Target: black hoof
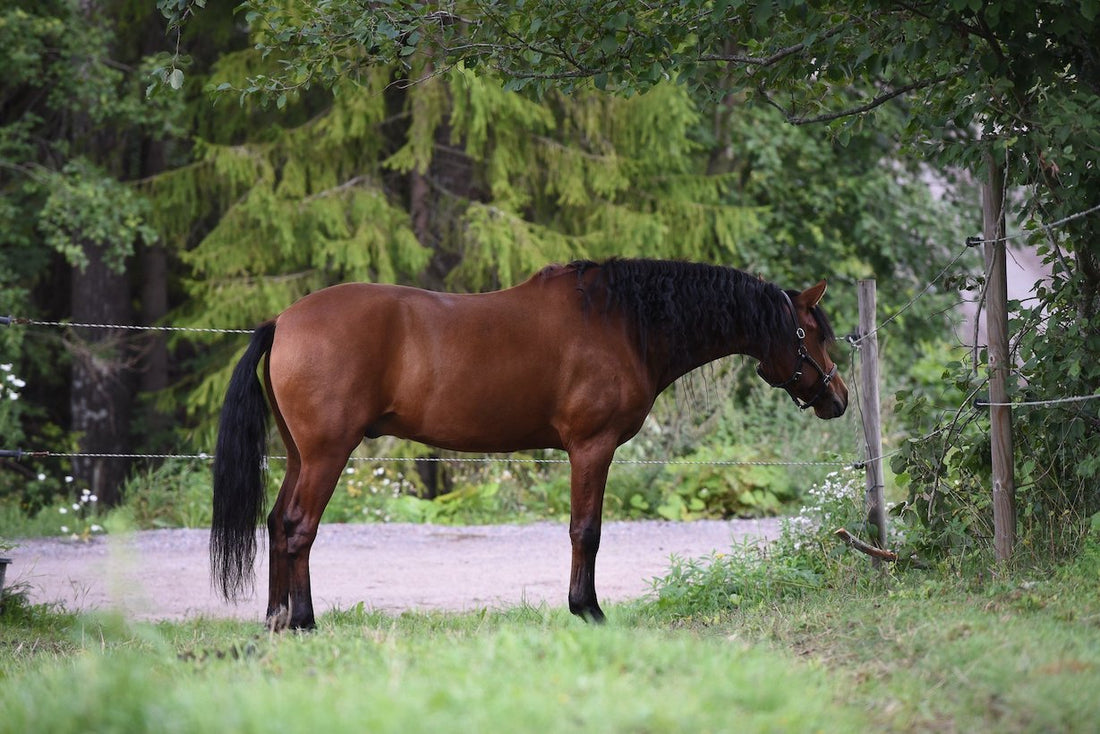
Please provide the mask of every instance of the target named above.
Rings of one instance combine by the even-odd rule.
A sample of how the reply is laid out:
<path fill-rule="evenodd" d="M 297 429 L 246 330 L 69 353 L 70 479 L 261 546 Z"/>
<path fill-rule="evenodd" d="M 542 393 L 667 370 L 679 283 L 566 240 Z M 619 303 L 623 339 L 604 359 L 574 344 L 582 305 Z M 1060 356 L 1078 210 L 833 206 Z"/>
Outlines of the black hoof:
<path fill-rule="evenodd" d="M 312 617 L 299 621 L 292 621 L 290 625 L 291 630 L 298 632 L 310 632 L 316 630 L 316 621 Z"/>
<path fill-rule="evenodd" d="M 598 624 L 602 624 L 606 622 L 606 618 L 600 607 L 596 604 L 576 607 L 570 604 L 570 611 L 575 615 L 580 617 L 589 623 Z"/>

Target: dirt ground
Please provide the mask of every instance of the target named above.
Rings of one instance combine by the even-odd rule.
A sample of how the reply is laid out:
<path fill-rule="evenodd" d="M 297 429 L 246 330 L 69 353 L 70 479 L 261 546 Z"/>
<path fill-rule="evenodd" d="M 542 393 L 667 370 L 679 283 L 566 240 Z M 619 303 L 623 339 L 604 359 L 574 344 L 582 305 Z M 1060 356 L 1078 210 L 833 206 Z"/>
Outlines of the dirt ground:
<path fill-rule="evenodd" d="M 395 524 L 323 525 L 311 554 L 312 588 L 317 613 L 363 602 L 370 608 L 395 613 L 407 610 L 464 610 L 507 607 L 523 603 L 565 607 L 570 563 L 569 542 L 566 525 L 546 522 L 529 525 L 463 527 Z M 266 606 L 267 574 L 266 545 L 262 545 L 257 561 L 256 594 L 234 607 L 215 595 L 209 581 L 207 552 L 208 530 L 174 530 L 142 531 L 125 537 L 101 537 L 85 543 L 62 540 L 23 540 L 12 552 L 5 584 L 25 584 L 33 602 L 59 602 L 73 610 L 118 609 L 131 618 L 180 620 L 190 617 L 230 617 L 260 621 Z M 676 522 L 605 522 L 595 584 L 602 602 L 618 601 L 645 596 L 653 578 L 667 573 L 670 557 L 695 558 L 726 550 L 744 538 L 775 538 L 780 522 L 771 520 Z"/>

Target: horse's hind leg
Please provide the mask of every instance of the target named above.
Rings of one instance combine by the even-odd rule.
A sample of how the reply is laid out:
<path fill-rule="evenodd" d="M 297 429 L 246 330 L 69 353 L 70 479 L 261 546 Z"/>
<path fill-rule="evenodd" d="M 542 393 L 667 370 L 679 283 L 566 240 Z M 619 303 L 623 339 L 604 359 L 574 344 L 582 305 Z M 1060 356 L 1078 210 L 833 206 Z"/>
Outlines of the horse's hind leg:
<path fill-rule="evenodd" d="M 354 446 L 313 455 L 303 452 L 299 473 L 293 490 L 281 510 L 282 533 L 285 538 L 288 573 L 289 627 L 296 629 L 311 629 L 315 627 L 315 618 L 311 594 L 309 556 L 324 509 L 332 495 L 340 475 Z"/>
<path fill-rule="evenodd" d="M 306 422 L 296 418 L 296 430 L 305 437 L 307 451 L 302 451 L 278 403 L 271 397 L 275 420 L 287 452 L 287 470 L 276 500 L 267 518 L 269 541 L 269 593 L 266 623 L 271 630 L 278 631 L 288 628 L 305 629 L 315 627 L 310 587 L 308 557 L 323 511 L 332 495 L 342 470 L 361 433 L 337 427 L 328 429 L 333 436 L 345 435 L 342 439 L 321 437 L 315 430 L 307 431 L 301 426 Z"/>
<path fill-rule="evenodd" d="M 267 626 L 274 631 L 286 628 L 289 623 L 290 570 L 286 535 L 283 518 L 298 478 L 300 469 L 300 460 L 295 450 L 291 449 L 291 444 L 287 443 L 288 449 L 287 470 L 276 501 L 267 518 L 269 545 L 269 593 L 266 620 Z"/>
<path fill-rule="evenodd" d="M 298 479 L 301 463 L 299 452 L 287 425 L 281 409 L 273 394 L 269 370 L 269 363 L 265 361 L 265 382 L 270 406 L 287 455 L 286 472 L 275 502 L 267 517 L 269 564 L 269 588 L 266 623 L 269 628 L 276 631 L 286 628 L 289 623 L 289 559 L 287 553 L 287 539 L 284 527 L 283 516 Z"/>

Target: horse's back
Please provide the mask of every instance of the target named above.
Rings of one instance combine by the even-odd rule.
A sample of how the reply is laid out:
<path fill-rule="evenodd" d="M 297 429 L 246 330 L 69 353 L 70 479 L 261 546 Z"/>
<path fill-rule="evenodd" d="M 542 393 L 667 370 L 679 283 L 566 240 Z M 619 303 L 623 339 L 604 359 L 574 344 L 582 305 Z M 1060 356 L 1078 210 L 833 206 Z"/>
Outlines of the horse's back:
<path fill-rule="evenodd" d="M 279 315 L 270 361 L 271 386 L 278 404 L 296 414 L 285 416 L 291 424 L 326 418 L 332 425 L 331 432 L 361 431 L 361 435 L 394 435 L 457 450 L 505 450 L 562 446 L 561 415 L 583 402 L 593 410 L 635 358 L 623 339 L 607 338 L 608 320 L 587 315 L 574 283 L 559 277 L 563 273 L 543 271 L 517 287 L 485 294 L 450 294 L 382 284 L 343 284 L 308 295 Z"/>
<path fill-rule="evenodd" d="M 396 361 L 404 374 L 419 364 L 434 363 L 460 369 L 488 359 L 488 350 L 550 354 L 560 335 L 576 325 L 575 311 L 567 298 L 539 288 L 531 281 L 515 288 L 483 294 L 449 294 L 396 285 L 356 283 L 338 285 L 318 291 L 299 300 L 277 318 L 277 344 L 296 343 L 296 349 L 342 354 L 346 360 L 354 351 L 364 358 L 386 353 L 388 361 Z"/>

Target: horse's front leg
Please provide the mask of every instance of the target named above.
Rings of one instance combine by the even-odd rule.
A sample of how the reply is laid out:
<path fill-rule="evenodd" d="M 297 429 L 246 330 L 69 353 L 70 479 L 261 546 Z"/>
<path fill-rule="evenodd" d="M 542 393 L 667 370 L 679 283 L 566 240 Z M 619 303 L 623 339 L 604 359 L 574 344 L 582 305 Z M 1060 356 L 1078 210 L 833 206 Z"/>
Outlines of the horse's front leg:
<path fill-rule="evenodd" d="M 604 622 L 605 616 L 598 604 L 594 581 L 595 562 L 600 543 L 603 500 L 609 467 L 613 457 L 615 446 L 593 444 L 570 451 L 571 475 L 571 515 L 569 532 L 572 545 L 572 563 L 568 598 L 570 612 L 595 623 Z"/>

